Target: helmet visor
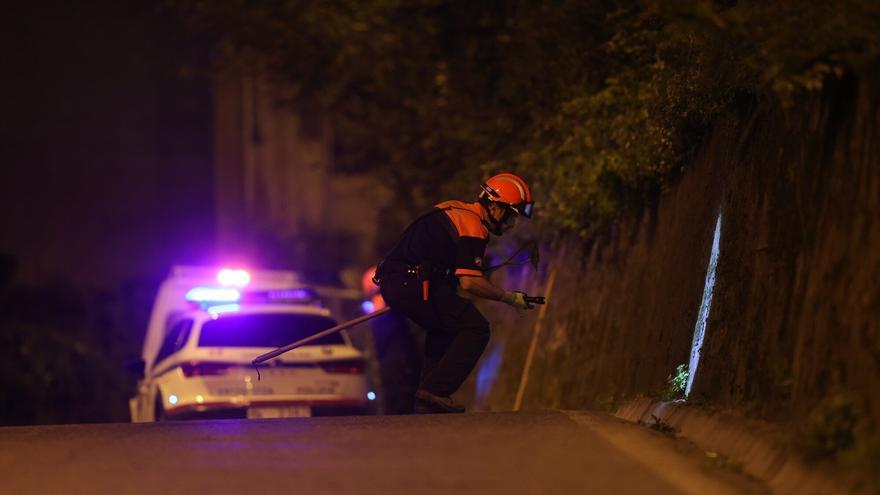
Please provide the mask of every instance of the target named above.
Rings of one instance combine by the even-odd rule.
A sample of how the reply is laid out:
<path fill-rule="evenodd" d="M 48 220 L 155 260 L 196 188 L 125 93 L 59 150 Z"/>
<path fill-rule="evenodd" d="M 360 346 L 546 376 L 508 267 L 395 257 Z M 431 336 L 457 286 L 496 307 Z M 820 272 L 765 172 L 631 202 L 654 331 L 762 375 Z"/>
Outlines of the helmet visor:
<path fill-rule="evenodd" d="M 532 217 L 534 202 L 530 201 L 528 202 L 523 202 L 515 205 L 511 205 L 514 210 L 520 215 L 528 219 Z"/>

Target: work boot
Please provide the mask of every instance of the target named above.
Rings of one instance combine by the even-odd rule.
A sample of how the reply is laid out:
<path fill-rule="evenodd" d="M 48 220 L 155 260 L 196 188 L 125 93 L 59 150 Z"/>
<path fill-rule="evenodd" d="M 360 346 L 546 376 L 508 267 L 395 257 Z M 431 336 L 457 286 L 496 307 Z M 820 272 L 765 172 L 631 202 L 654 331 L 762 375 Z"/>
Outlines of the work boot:
<path fill-rule="evenodd" d="M 438 396 L 423 389 L 418 389 L 415 395 L 415 404 L 414 413 L 419 414 L 450 413 L 465 413 L 465 407 L 455 404 L 451 397 Z"/>

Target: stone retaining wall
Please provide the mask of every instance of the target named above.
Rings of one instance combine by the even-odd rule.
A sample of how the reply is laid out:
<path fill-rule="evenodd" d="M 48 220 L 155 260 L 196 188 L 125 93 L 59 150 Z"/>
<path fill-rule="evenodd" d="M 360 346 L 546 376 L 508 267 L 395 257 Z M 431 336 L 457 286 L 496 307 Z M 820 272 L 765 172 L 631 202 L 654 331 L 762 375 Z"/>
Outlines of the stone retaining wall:
<path fill-rule="evenodd" d="M 550 272 L 557 274 L 523 399 L 523 409 L 611 407 L 625 397 L 661 394 L 676 366 L 689 361 L 696 320 L 700 310 L 717 215 L 723 215 L 716 283 L 700 360 L 690 398 L 770 419 L 799 421 L 829 397 L 844 396 L 868 417 L 880 418 L 880 251 L 880 85 L 877 70 L 838 81 L 804 105 L 784 111 L 765 105 L 718 120 L 708 141 L 682 175 L 638 221 L 617 228 L 611 245 L 586 250 L 572 243 L 545 254 L 538 271 L 516 266 L 496 275 L 499 283 L 537 293 L 545 292 Z M 494 326 L 493 339 L 465 393 L 477 409 L 510 410 L 513 405 L 538 312 L 520 315 L 497 305 L 484 306 Z"/>

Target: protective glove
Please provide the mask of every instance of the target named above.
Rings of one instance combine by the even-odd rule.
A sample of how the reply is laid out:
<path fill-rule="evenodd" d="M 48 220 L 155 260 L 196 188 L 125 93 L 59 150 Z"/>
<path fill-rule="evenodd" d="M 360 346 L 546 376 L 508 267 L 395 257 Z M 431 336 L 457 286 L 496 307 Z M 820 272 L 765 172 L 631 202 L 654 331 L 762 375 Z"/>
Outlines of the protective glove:
<path fill-rule="evenodd" d="M 528 309 L 533 309 L 534 306 L 525 301 L 526 293 L 519 291 L 513 292 L 507 292 L 502 296 L 501 301 L 517 309 L 523 310 Z"/>

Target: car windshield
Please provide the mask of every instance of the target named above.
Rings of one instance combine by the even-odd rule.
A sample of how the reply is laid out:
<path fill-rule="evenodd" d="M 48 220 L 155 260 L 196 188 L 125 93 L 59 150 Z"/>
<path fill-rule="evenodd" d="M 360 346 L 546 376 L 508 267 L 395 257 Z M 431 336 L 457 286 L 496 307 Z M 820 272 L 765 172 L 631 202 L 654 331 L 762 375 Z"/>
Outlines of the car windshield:
<path fill-rule="evenodd" d="M 199 347 L 280 347 L 294 342 L 336 325 L 336 321 L 324 316 L 304 314 L 249 314 L 247 315 L 225 315 L 218 319 L 203 323 L 198 342 Z M 339 332 L 315 340 L 311 345 L 341 345 L 345 343 Z"/>

